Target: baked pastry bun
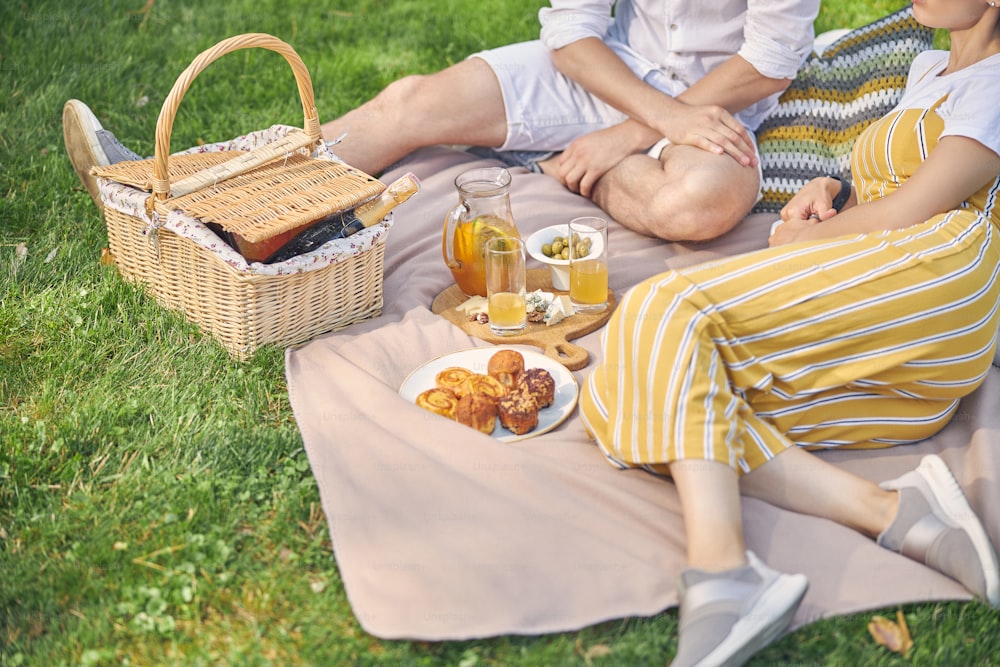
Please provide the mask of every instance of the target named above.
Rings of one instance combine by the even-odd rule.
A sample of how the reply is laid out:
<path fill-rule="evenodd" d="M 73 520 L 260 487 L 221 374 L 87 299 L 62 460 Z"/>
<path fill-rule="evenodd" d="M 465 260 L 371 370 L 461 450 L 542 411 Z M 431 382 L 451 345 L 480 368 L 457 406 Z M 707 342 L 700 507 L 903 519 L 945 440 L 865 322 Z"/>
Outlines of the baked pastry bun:
<path fill-rule="evenodd" d="M 433 387 L 422 392 L 416 397 L 415 402 L 417 405 L 429 411 L 446 417 L 450 419 L 455 419 L 456 408 L 459 400 L 457 395 L 450 389 L 445 387 Z"/>
<path fill-rule="evenodd" d="M 494 403 L 501 397 L 507 393 L 507 388 L 495 378 L 489 375 L 472 373 L 463 381 L 456 392 L 460 398 L 470 394 L 483 394 L 493 399 Z"/>
<path fill-rule="evenodd" d="M 497 404 L 495 399 L 483 393 L 470 393 L 462 396 L 457 402 L 455 410 L 455 420 L 488 435 L 492 434 L 496 425 L 497 409 Z"/>
<path fill-rule="evenodd" d="M 523 355 L 518 350 L 499 350 L 489 358 L 487 369 L 487 374 L 495 378 L 508 389 L 515 386 L 525 369 L 525 363 Z"/>
<path fill-rule="evenodd" d="M 453 366 L 444 369 L 437 373 L 435 380 L 436 386 L 449 388 L 454 391 L 458 390 L 464 380 L 474 373 L 465 367 Z"/>
<path fill-rule="evenodd" d="M 552 376 L 546 369 L 540 368 L 529 368 L 522 376 L 519 383 L 525 385 L 526 389 L 532 396 L 540 409 L 550 406 L 554 402 L 555 392 L 555 381 Z"/>
<path fill-rule="evenodd" d="M 537 427 L 539 419 L 539 409 L 535 399 L 527 390 L 525 384 L 521 384 L 499 400 L 497 410 L 501 425 L 515 434 L 521 435 L 530 431 Z"/>

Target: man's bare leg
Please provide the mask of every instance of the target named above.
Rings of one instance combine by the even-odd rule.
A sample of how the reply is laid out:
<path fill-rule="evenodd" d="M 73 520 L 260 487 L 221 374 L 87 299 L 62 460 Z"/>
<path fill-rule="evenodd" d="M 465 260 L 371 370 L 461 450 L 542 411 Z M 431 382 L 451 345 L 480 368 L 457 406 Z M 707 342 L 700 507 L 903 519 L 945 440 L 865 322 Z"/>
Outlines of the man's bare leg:
<path fill-rule="evenodd" d="M 500 146 L 505 141 L 507 129 L 505 109 L 499 84 L 490 66 L 481 58 L 470 58 L 434 74 L 408 76 L 392 83 L 370 101 L 334 120 L 321 125 L 324 139 L 331 141 L 345 135 L 342 141 L 334 150 L 346 162 L 368 173 L 376 175 L 418 148 L 439 144 L 458 144 L 488 146 Z"/>
<path fill-rule="evenodd" d="M 681 145 L 669 145 L 662 151 L 659 161 L 645 154 L 630 155 L 602 177 L 595 186 L 592 199 L 619 223 L 637 232 L 670 240 L 697 241 L 715 238 L 735 227 L 749 212 L 756 201 L 760 186 L 758 168 L 742 166 L 730 157 L 712 154 L 697 148 Z"/>

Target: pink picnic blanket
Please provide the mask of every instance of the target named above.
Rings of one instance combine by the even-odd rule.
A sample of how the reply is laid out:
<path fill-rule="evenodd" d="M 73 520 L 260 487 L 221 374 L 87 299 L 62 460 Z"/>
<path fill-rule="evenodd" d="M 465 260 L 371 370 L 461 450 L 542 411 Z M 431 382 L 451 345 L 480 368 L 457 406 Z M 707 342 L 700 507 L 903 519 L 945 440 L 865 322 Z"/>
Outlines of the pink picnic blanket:
<path fill-rule="evenodd" d="M 445 213 L 458 202 L 452 180 L 466 168 L 497 164 L 451 148 L 422 149 L 382 178 L 386 183 L 411 170 L 422 180 L 422 191 L 398 209 L 386 246 L 383 315 L 287 351 L 286 370 L 291 403 L 317 483 L 346 594 L 363 629 L 378 637 L 437 640 L 567 631 L 615 618 L 655 614 L 677 603 L 675 583 L 684 560 L 685 537 L 675 489 L 670 481 L 644 472 L 612 469 L 586 434 L 575 412 L 555 429 L 527 440 L 507 444 L 427 412 L 399 396 L 400 385 L 412 370 L 440 355 L 485 344 L 429 310 L 435 296 L 454 283 L 441 258 L 441 229 Z M 831 522 L 787 512 L 753 499 L 745 499 L 744 522 L 748 546 L 775 569 L 807 574 L 811 587 L 793 623 L 798 626 L 823 617 L 911 602 L 970 598 L 961 586 L 914 562 L 877 547 L 871 540 Z M 951 467 L 997 545 L 1000 534 L 1000 369 L 993 368 L 985 384 L 962 404 L 951 424 L 939 435 L 917 445 L 884 450 L 825 452 L 824 458 L 877 482 L 914 468 L 923 454 L 937 451 Z M 665 270 L 765 247 L 771 215 L 752 215 L 731 234 L 709 243 L 668 243 L 640 236 L 612 222 L 609 235 L 611 287 L 618 296 L 640 280 Z M 513 168 L 512 207 L 521 235 L 585 214 L 600 213 L 592 203 L 563 189 L 554 179 Z M 582 383 L 600 354 L 600 330 L 574 341 L 590 351 L 592 362 L 573 376 Z"/>

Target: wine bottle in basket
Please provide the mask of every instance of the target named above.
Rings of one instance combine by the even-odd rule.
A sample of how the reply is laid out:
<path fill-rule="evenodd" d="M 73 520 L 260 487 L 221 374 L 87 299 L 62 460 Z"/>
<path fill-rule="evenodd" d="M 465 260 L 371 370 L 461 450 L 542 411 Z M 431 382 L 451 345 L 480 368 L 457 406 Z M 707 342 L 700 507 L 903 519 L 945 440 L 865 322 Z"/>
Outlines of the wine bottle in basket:
<path fill-rule="evenodd" d="M 331 240 L 349 236 L 380 221 L 394 208 L 408 199 L 420 189 L 419 181 L 413 173 L 407 173 L 387 187 L 379 197 L 359 205 L 354 210 L 342 211 L 326 216 L 299 233 L 262 262 L 268 264 L 285 261 L 296 256 L 316 249 Z"/>

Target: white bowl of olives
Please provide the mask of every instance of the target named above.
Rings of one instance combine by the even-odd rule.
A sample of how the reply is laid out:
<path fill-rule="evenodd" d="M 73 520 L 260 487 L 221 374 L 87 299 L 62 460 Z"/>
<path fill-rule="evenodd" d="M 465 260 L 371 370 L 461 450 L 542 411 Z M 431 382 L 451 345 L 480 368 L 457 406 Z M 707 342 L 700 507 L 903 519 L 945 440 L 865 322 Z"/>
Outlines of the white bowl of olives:
<path fill-rule="evenodd" d="M 569 224 L 562 224 L 549 226 L 538 231 L 529 236 L 526 242 L 526 249 L 531 256 L 540 262 L 549 266 L 553 288 L 562 291 L 569 291 L 569 241 L 568 236 Z M 590 248 L 580 247 L 577 250 L 578 256 L 585 256 L 590 252 Z"/>

